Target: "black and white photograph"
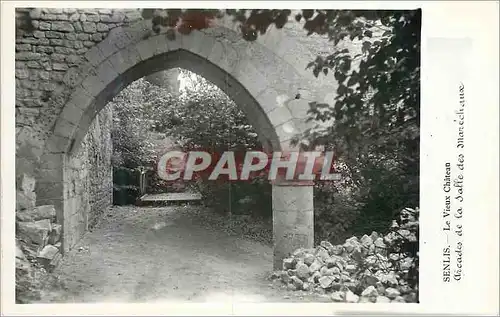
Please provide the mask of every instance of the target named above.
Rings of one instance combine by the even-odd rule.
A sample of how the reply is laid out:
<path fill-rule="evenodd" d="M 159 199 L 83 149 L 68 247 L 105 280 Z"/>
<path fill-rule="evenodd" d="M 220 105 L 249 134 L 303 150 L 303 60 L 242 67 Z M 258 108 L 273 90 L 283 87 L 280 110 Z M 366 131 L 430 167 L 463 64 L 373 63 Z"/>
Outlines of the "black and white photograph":
<path fill-rule="evenodd" d="M 10 165 L 2 163 L 2 173 L 10 168 L 12 183 L 1 182 L 12 194 L 12 238 L 1 242 L 14 250 L 3 258 L 15 258 L 15 278 L 11 276 L 15 306 L 28 307 L 33 304 L 121 304 L 218 303 L 347 304 L 355 310 L 356 304 L 386 304 L 385 308 L 420 305 L 432 281 L 449 288 L 468 280 L 469 244 L 470 192 L 475 185 L 467 179 L 473 166 L 465 149 L 474 142 L 469 124 L 472 89 L 471 81 L 458 75 L 445 88 L 423 89 L 437 94 L 451 87 L 451 105 L 442 106 L 449 128 L 439 131 L 423 129 L 422 117 L 440 105 L 421 107 L 424 79 L 430 77 L 427 66 L 424 77 L 421 72 L 425 7 L 420 5 L 385 8 L 368 1 L 341 8 L 330 8 L 329 2 L 309 3 L 316 8 L 300 9 L 301 2 L 278 5 L 234 2 L 206 5 L 202 2 L 137 3 L 126 8 L 118 2 L 29 2 L 10 4 L 15 23 L 11 27 L 12 73 L 2 76 L 2 91 L 10 92 L 12 103 L 1 102 L 13 114 Z M 432 143 L 423 142 L 441 133 L 452 150 L 425 173 L 433 182 L 424 181 L 421 168 L 430 166 Z M 436 237 L 434 273 L 421 273 L 421 254 L 430 237 Z M 428 50 L 461 57 L 468 66 L 466 54 L 429 40 Z M 422 238 L 421 216 L 435 224 L 436 231 Z M 423 191 L 436 193 L 436 202 L 423 201 Z M 435 67 L 449 67 L 435 59 Z M 473 74 L 469 68 L 456 74 Z M 2 128 L 2 145 L 7 137 Z"/>

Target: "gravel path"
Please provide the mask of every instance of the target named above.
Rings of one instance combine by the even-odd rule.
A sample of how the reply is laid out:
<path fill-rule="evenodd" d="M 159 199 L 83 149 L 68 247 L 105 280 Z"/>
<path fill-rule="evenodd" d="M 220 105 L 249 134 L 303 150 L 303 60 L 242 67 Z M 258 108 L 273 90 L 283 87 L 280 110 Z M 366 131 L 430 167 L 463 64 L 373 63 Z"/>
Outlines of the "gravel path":
<path fill-rule="evenodd" d="M 115 207 L 106 211 L 102 221 L 93 231 L 88 233 L 66 257 L 54 274 L 65 284 L 65 290 L 47 292 L 42 298 L 42 302 L 136 302 L 147 303 L 177 301 L 267 302 L 300 301 L 318 301 L 317 296 L 288 291 L 273 283 L 267 278 L 272 270 L 272 249 L 268 246 L 246 238 L 235 237 L 221 230 L 210 229 L 206 226 L 195 223 L 190 212 L 194 212 L 194 207 L 167 207 L 157 208 Z"/>

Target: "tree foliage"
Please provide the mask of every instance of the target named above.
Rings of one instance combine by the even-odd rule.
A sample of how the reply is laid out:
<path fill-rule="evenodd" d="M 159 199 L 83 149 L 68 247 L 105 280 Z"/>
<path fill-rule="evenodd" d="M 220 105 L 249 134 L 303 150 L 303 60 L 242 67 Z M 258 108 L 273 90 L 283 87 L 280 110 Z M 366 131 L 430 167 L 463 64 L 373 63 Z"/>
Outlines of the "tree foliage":
<path fill-rule="evenodd" d="M 227 150 L 238 151 L 260 147 L 257 134 L 240 108 L 220 89 L 202 77 L 184 70 L 186 84 L 184 89 L 177 99 L 167 106 L 162 107 L 159 103 L 166 103 L 160 98 L 153 98 L 149 105 L 154 107 L 156 115 L 155 122 L 155 129 L 179 141 L 186 150 L 206 150 L 214 152 L 221 152 Z"/>
<path fill-rule="evenodd" d="M 127 88 L 123 90 L 107 105 L 113 107 L 113 127 L 112 131 L 113 151 L 113 165 L 129 168 L 135 168 L 139 166 L 148 165 L 153 161 L 155 156 L 153 144 L 150 138 L 149 132 L 153 124 L 150 119 L 150 114 L 148 110 L 144 105 L 147 103 L 148 97 L 147 89 L 150 84 L 141 79 L 130 84 Z"/>

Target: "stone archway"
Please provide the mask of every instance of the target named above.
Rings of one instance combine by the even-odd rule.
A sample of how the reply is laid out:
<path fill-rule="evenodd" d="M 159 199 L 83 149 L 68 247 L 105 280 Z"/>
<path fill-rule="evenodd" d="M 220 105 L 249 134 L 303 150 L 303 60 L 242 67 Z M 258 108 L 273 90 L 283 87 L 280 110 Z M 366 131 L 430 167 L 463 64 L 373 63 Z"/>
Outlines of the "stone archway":
<path fill-rule="evenodd" d="M 309 102 L 316 100 L 315 90 L 309 85 L 310 81 L 297 71 L 297 67 L 292 65 L 268 47 L 256 42 L 245 42 L 234 29 L 219 27 L 202 31 L 194 31 L 188 35 L 176 34 L 175 40 L 168 40 L 166 34 L 151 35 L 150 21 L 146 20 L 126 28 L 116 28 L 110 31 L 109 36 L 86 53 L 86 63 L 67 71 L 64 77 L 65 89 L 70 91 L 69 98 L 63 102 L 62 109 L 48 138 L 41 158 L 42 166 L 37 184 L 38 197 L 56 206 L 58 222 L 63 225 L 63 247 L 66 252 L 71 247 L 75 237 L 82 233 L 72 213 L 77 206 L 77 198 L 70 188 L 71 181 L 66 171 L 69 167 L 71 154 L 75 152 L 96 115 L 113 97 L 134 80 L 162 70 L 179 67 L 198 73 L 218 86 L 242 108 L 257 131 L 263 144 L 274 150 L 293 150 L 289 143 L 292 136 L 306 129 L 305 116 Z M 313 187 L 282 183 L 273 185 L 274 267 L 280 268 L 282 258 L 297 247 L 313 247 Z"/>

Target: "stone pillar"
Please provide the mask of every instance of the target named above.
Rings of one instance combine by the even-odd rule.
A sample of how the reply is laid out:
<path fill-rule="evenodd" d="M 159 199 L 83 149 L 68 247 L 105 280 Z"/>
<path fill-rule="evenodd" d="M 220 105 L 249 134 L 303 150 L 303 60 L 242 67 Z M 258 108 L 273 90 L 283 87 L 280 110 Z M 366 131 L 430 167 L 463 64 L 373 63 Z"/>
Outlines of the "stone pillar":
<path fill-rule="evenodd" d="M 276 270 L 282 269 L 282 260 L 298 248 L 312 248 L 314 243 L 314 219 L 313 196 L 313 183 L 300 183 L 281 182 L 273 184 L 272 192 L 273 212 L 273 231 L 274 249 L 273 268 Z"/>
<path fill-rule="evenodd" d="M 36 186 L 37 201 L 37 205 L 53 205 L 56 211 L 56 223 L 62 225 L 63 237 L 64 235 L 65 208 L 64 191 L 65 188 L 64 183 L 64 167 L 66 163 L 66 155 L 63 153 L 50 153 L 42 155 L 40 169 L 38 173 L 38 178 Z M 64 238 L 62 238 L 63 250 L 65 250 L 64 247 Z"/>

